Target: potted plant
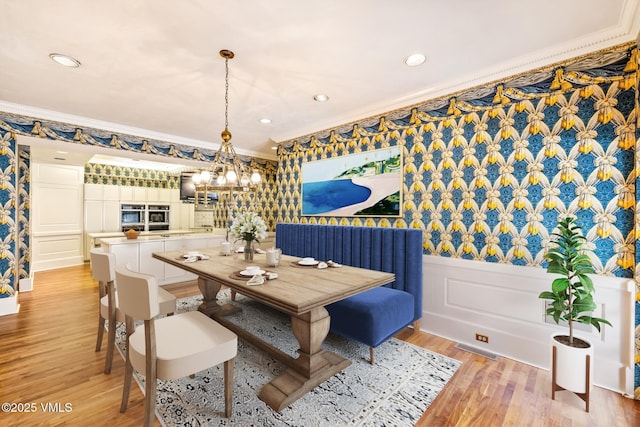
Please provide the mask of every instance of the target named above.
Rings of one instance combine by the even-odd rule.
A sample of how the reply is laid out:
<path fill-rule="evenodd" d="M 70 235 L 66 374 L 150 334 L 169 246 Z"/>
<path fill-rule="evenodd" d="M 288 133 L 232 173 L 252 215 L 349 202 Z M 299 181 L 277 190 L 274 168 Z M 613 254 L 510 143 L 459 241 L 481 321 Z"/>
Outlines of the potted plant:
<path fill-rule="evenodd" d="M 558 324 L 561 320 L 568 323 L 569 334 L 561 333 L 552 335 L 552 400 L 556 390 L 570 390 L 585 400 L 587 413 L 589 409 L 589 394 L 593 369 L 593 347 L 587 340 L 574 336 L 574 322 L 591 325 L 600 331 L 602 323 L 611 326 L 610 322 L 605 319 L 591 316 L 591 312 L 596 308 L 593 298 L 595 290 L 592 279 L 587 275 L 595 273 L 581 228 L 573 217 L 567 217 L 559 221 L 557 230 L 552 233 L 553 247 L 544 255 L 548 262 L 547 272 L 560 275 L 552 281 L 552 289 L 541 293 L 538 298 L 550 300 L 546 311 Z"/>

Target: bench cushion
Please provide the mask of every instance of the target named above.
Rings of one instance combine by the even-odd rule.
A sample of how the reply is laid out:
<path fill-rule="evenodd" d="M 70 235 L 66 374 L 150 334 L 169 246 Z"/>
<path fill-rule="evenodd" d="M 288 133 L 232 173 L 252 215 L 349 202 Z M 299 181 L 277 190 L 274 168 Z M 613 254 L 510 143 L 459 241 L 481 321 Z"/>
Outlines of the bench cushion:
<path fill-rule="evenodd" d="M 400 325 L 407 325 L 413 322 L 413 313 L 414 297 L 409 293 L 386 287 L 378 287 L 326 306 L 331 318 L 331 331 L 351 339 L 363 342 L 370 346 L 375 347 L 396 333 Z"/>

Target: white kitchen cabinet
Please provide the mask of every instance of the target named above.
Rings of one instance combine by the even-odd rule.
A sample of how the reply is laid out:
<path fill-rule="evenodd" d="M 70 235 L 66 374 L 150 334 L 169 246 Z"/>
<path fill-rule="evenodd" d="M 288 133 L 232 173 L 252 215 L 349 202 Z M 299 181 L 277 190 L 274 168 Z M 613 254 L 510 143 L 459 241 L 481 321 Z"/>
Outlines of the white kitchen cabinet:
<path fill-rule="evenodd" d="M 172 190 L 164 188 L 160 188 L 158 192 L 158 201 L 162 203 L 169 203 L 172 201 L 172 197 L 171 192 Z"/>
<path fill-rule="evenodd" d="M 216 250 L 224 239 L 224 235 L 200 234 L 177 237 L 158 238 L 157 236 L 142 236 L 135 240 L 128 240 L 123 237 L 101 238 L 102 246 L 105 251 L 114 253 L 116 257 L 116 265 L 129 265 L 131 269 L 144 273 L 154 275 L 158 285 L 163 285 L 194 280 L 198 277 L 182 269 L 167 264 L 152 257 L 153 252 L 178 251 L 185 254 L 188 250 L 206 249 L 210 252 Z"/>
<path fill-rule="evenodd" d="M 170 230 L 174 230 L 183 229 L 181 220 L 182 212 L 181 202 L 170 202 L 169 224 Z"/>
<path fill-rule="evenodd" d="M 108 252 L 114 253 L 116 260 L 116 266 L 128 266 L 132 270 L 139 271 L 139 245 L 135 244 L 117 244 L 115 245 L 109 245 L 105 250 Z"/>
<path fill-rule="evenodd" d="M 84 184 L 84 200 L 93 200 L 102 201 L 104 196 L 103 193 L 103 185 L 99 184 Z"/>
<path fill-rule="evenodd" d="M 179 229 L 189 229 L 194 228 L 194 204 L 182 203 L 180 209 L 180 224 Z"/>
<path fill-rule="evenodd" d="M 165 252 L 165 241 L 161 240 L 152 240 L 150 241 L 141 241 L 139 245 L 139 272 L 156 276 L 158 282 L 165 280 L 165 263 L 152 257 L 153 252 Z"/>
<path fill-rule="evenodd" d="M 121 231 L 120 220 L 121 220 L 120 209 L 120 204 L 119 200 L 105 200 L 103 207 L 103 232 L 117 232 Z"/>
<path fill-rule="evenodd" d="M 124 186 L 120 187 L 120 201 L 123 202 L 131 202 L 135 201 L 134 199 L 133 188 L 135 187 L 127 186 Z"/>
<path fill-rule="evenodd" d="M 114 201 L 119 202 L 120 198 L 120 188 L 122 187 L 115 185 L 104 185 L 103 188 L 103 200 L 108 201 Z"/>
<path fill-rule="evenodd" d="M 102 200 L 85 200 L 84 205 L 84 230 L 89 233 L 94 232 L 103 232 L 103 210 L 104 208 Z"/>
<path fill-rule="evenodd" d="M 147 188 L 145 189 L 146 193 L 144 201 L 148 203 L 156 203 L 160 202 L 160 190 L 162 189 L 156 188 Z"/>
<path fill-rule="evenodd" d="M 197 276 L 184 270 L 165 263 L 165 271 L 164 269 L 166 283 L 174 283 L 182 281 L 195 280 Z M 183 238 L 166 239 L 165 242 L 165 251 L 181 251 L 185 249 L 185 242 L 188 240 Z"/>
<path fill-rule="evenodd" d="M 143 203 L 147 200 L 147 189 L 143 187 L 131 187 L 133 192 L 133 201 Z"/>

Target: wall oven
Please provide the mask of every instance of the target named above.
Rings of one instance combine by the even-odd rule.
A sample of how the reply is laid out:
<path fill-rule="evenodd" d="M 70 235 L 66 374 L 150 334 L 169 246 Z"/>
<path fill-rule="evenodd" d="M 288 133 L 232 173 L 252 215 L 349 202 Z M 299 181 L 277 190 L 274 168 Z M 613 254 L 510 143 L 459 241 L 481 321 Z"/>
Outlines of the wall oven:
<path fill-rule="evenodd" d="M 147 210 L 147 217 L 148 231 L 169 230 L 169 221 L 170 205 L 148 205 Z"/>
<path fill-rule="evenodd" d="M 139 204 L 121 204 L 121 230 L 124 231 L 131 229 L 139 231 L 145 231 L 145 205 Z"/>

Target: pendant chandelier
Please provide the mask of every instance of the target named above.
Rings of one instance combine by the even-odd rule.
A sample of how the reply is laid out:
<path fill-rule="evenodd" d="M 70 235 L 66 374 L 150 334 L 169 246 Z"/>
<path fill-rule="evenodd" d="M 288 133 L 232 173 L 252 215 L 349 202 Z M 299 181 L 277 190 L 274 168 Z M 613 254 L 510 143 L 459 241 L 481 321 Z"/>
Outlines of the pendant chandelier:
<path fill-rule="evenodd" d="M 230 141 L 232 137 L 231 133 L 228 129 L 228 117 L 229 69 L 228 62 L 235 57 L 233 52 L 229 50 L 222 50 L 218 53 L 225 61 L 225 129 L 221 132 L 222 142 L 219 149 L 213 159 L 213 163 L 210 170 L 205 170 L 199 173 L 193 174 L 193 181 L 197 189 L 204 187 L 204 191 L 219 192 L 250 191 L 255 189 L 262 179 L 257 170 L 252 170 L 249 164 L 242 162 L 237 155 Z M 207 197 L 205 193 L 204 199 L 206 204 Z"/>

